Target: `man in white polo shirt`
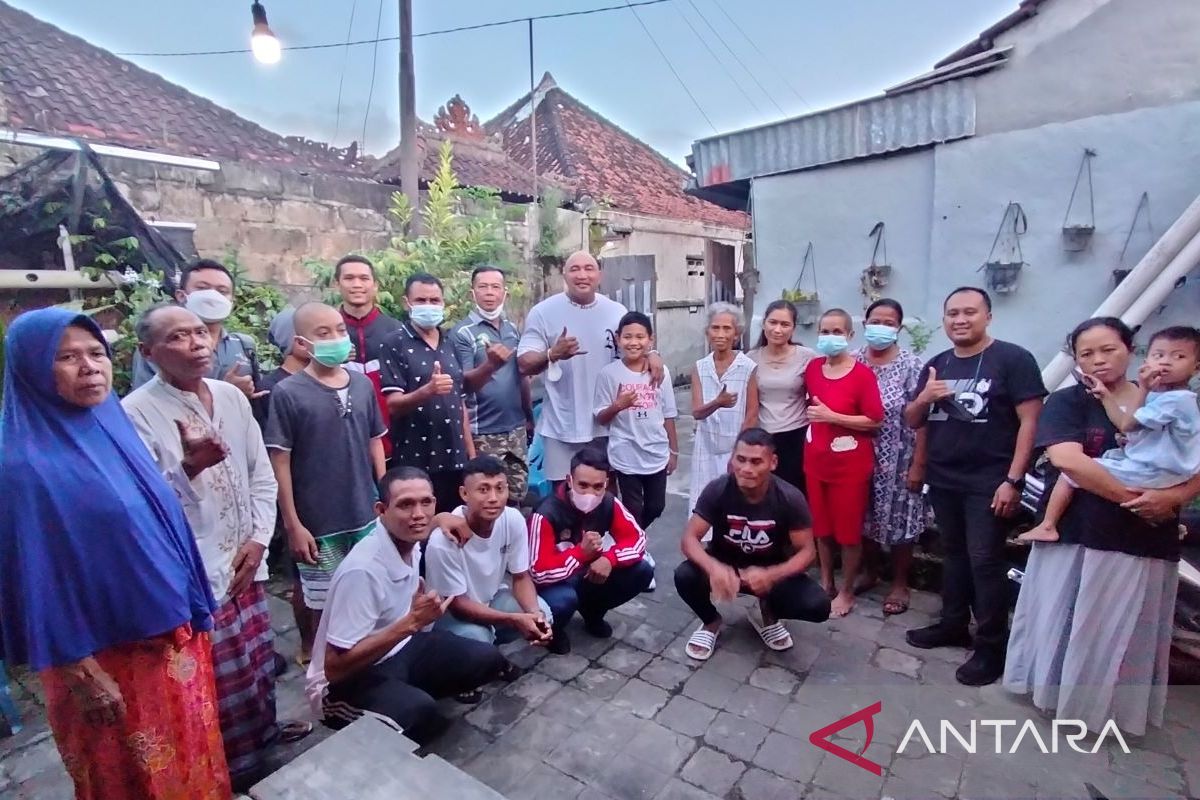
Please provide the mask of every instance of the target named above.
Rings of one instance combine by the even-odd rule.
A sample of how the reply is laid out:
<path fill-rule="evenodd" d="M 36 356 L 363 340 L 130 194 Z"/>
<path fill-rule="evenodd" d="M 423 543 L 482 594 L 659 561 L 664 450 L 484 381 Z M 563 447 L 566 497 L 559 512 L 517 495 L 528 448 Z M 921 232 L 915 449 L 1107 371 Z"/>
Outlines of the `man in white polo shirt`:
<path fill-rule="evenodd" d="M 618 356 L 615 337 L 616 326 L 627 310 L 623 305 L 598 293 L 601 281 L 601 271 L 597 260 L 586 251 L 579 251 L 569 256 L 563 267 L 564 292 L 549 297 L 535 305 L 530 311 L 517 349 L 518 365 L 522 375 L 532 376 L 545 372 L 545 399 L 536 429 L 543 438 L 544 453 L 542 471 L 547 479 L 559 483 L 566 479 L 572 457 L 587 444 L 603 434 L 603 428 L 595 422 L 592 407 L 598 373 Z M 652 383 L 657 386 L 663 380 L 663 361 L 656 352 L 651 352 L 649 361 Z"/>
<path fill-rule="evenodd" d="M 495 457 L 484 455 L 466 462 L 460 495 L 465 503 L 452 513 L 464 517 L 474 534 L 463 546 L 440 530 L 435 530 L 425 547 L 426 575 L 429 587 L 451 601 L 447 612 L 434 627 L 482 642 L 501 644 L 521 637 L 535 645 L 545 645 L 550 641 L 552 620 L 550 608 L 538 595 L 531 576 L 527 525 L 519 510 L 507 506 L 509 490 L 504 463 Z"/>
<path fill-rule="evenodd" d="M 308 695 L 329 727 L 340 728 L 368 711 L 389 717 L 401 725 L 407 737 L 423 744 L 440 729 L 435 698 L 467 694 L 501 675 L 508 663 L 495 646 L 427 628 L 441 617 L 449 601 L 427 588 L 420 577 L 421 543 L 428 539 L 434 518 L 434 494 L 428 475 L 417 467 L 398 467 L 386 473 L 379 486 L 378 518 L 372 531 L 354 547 L 336 571 L 330 584 L 307 676 Z"/>

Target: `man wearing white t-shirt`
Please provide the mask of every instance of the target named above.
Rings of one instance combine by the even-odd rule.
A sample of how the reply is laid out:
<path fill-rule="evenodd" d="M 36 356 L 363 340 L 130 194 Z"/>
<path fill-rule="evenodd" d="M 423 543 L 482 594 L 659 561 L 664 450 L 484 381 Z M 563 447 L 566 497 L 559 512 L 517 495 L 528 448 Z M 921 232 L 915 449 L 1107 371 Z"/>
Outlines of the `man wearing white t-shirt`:
<path fill-rule="evenodd" d="M 550 641 L 552 620 L 550 608 L 538 595 L 531 576 L 527 526 L 521 512 L 507 506 L 508 486 L 504 464 L 492 456 L 481 456 L 466 462 L 460 494 L 465 504 L 452 513 L 464 517 L 474 535 L 463 545 L 436 529 L 426 546 L 426 577 L 431 588 L 451 601 L 447 612 L 434 628 L 483 642 L 501 644 L 520 637 L 536 645 L 545 645 Z M 512 588 L 503 585 L 507 578 Z"/>
<path fill-rule="evenodd" d="M 569 257 L 563 266 L 564 292 L 545 299 L 531 308 L 517 351 L 519 369 L 523 375 L 532 376 L 545 372 L 545 399 L 536 430 L 543 438 L 544 458 L 542 470 L 548 480 L 560 482 L 567 477 L 571 458 L 585 445 L 604 433 L 591 412 L 598 373 L 618 356 L 615 340 L 617 324 L 626 311 L 623 305 L 598 293 L 602 273 L 596 259 L 586 251 L 578 251 Z M 657 353 L 651 353 L 649 365 L 654 385 L 661 384 L 664 363 Z"/>
<path fill-rule="evenodd" d="M 434 493 L 428 474 L 416 467 L 395 467 L 379 483 L 378 518 L 371 532 L 352 549 L 337 569 L 330 584 L 307 675 L 307 693 L 327 725 L 339 729 L 368 711 L 388 717 L 401 725 L 407 737 L 423 744 L 439 729 L 435 698 L 473 695 L 479 687 L 504 675 L 510 665 L 495 646 L 427 628 L 441 617 L 450 602 L 427 588 L 420 577 L 421 545 L 428 538 L 434 518 Z"/>

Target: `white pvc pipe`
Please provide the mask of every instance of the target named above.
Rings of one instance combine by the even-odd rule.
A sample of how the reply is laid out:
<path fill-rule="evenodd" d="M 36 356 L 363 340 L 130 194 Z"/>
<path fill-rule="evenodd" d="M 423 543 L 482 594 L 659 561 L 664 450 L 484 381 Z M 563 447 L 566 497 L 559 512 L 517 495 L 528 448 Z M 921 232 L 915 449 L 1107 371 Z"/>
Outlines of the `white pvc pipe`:
<path fill-rule="evenodd" d="M 61 270 L 34 270 L 0 269 L 0 290 L 72 289 L 96 289 L 119 286 L 122 281 L 120 273 L 111 273 L 107 272 L 97 275 L 82 272 Z"/>
<path fill-rule="evenodd" d="M 1127 310 L 1120 317 L 1131 326 L 1141 325 L 1155 312 L 1159 309 L 1172 291 L 1179 279 L 1188 275 L 1200 261 L 1200 233 L 1185 246 Z"/>
<path fill-rule="evenodd" d="M 97 155 L 209 171 L 220 171 L 220 163 L 210 159 L 134 149 L 120 146 L 88 142 L 89 146 Z M 0 143 L 6 143 L 77 152 L 81 150 L 80 143 L 71 138 L 0 128 Z"/>
<path fill-rule="evenodd" d="M 1200 196 L 1198 196 L 1113 291 L 1090 316 L 1122 316 L 1187 244 L 1200 233 Z M 1073 365 L 1073 360 L 1069 353 L 1059 352 L 1042 371 L 1043 383 L 1051 389 L 1061 386 L 1068 378 Z"/>

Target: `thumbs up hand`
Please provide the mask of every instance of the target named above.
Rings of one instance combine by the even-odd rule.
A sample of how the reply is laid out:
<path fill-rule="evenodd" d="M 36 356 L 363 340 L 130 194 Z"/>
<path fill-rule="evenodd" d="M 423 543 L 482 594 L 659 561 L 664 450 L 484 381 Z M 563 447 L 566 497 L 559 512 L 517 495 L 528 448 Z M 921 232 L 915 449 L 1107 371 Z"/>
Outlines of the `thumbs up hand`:
<path fill-rule="evenodd" d="M 564 325 L 562 332 L 550 348 L 547 354 L 550 362 L 566 360 L 578 355 L 587 353 L 581 350 L 577 338 L 569 334 L 567 329 Z"/>
<path fill-rule="evenodd" d="M 450 375 L 443 373 L 440 361 L 435 361 L 430 379 L 427 385 L 431 393 L 435 395 L 445 395 L 453 392 L 453 380 Z"/>
<path fill-rule="evenodd" d="M 714 399 L 714 404 L 720 408 L 732 408 L 737 402 L 738 398 L 738 394 L 729 392 L 725 384 L 722 384 L 720 391 Z"/>
<path fill-rule="evenodd" d="M 918 397 L 920 401 L 927 404 L 931 404 L 954 395 L 955 391 L 946 381 L 938 379 L 936 367 L 930 367 L 927 382 Z"/>
<path fill-rule="evenodd" d="M 826 406 L 819 397 L 812 395 L 809 400 L 809 404 L 807 408 L 807 414 L 811 422 L 826 423 L 834 423 L 838 421 L 838 415 Z"/>

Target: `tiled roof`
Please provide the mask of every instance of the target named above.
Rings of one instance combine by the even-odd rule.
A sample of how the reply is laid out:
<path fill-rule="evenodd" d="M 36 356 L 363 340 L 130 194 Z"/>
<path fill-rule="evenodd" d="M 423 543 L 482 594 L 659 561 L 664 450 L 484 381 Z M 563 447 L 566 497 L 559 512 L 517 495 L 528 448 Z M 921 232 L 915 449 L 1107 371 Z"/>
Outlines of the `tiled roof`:
<path fill-rule="evenodd" d="M 748 217 L 740 212 L 730 211 L 686 194 L 683 188 L 690 175 L 648 145 L 631 135 L 557 86 L 551 74 L 547 73 L 533 93 L 537 98 L 537 158 L 539 173 L 554 172 L 574 181 L 577 193 L 610 203 L 614 209 L 735 228 L 748 228 Z M 502 134 L 507 152 L 521 164 L 530 165 L 530 141 L 529 130 L 530 94 L 527 94 L 486 124 L 486 130 Z"/>
<path fill-rule="evenodd" d="M 0 126 L 68 136 L 129 147 L 228 160 L 256 162 L 324 171 L 347 169 L 339 151 L 294 137 L 284 138 L 214 103 L 60 29 L 0 1 Z"/>
<path fill-rule="evenodd" d="M 474 187 L 490 187 L 499 190 L 506 200 L 527 201 L 532 200 L 534 177 L 530 169 L 520 164 L 507 154 L 501 144 L 499 136 L 486 133 L 466 104 L 457 95 L 438 111 L 433 125 L 423 124 L 419 126 L 418 148 L 420 152 L 420 183 L 425 186 L 432 180 L 439 166 L 439 150 L 443 139 L 449 139 L 453 147 L 452 166 L 460 185 Z M 377 180 L 399 184 L 400 147 L 396 147 L 372 165 L 371 173 Z M 570 195 L 570 182 L 557 175 L 548 176 L 538 175 L 539 194 L 550 183 Z"/>

